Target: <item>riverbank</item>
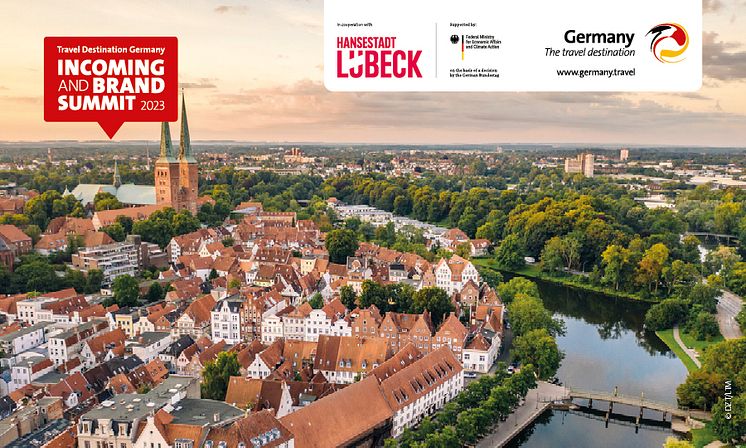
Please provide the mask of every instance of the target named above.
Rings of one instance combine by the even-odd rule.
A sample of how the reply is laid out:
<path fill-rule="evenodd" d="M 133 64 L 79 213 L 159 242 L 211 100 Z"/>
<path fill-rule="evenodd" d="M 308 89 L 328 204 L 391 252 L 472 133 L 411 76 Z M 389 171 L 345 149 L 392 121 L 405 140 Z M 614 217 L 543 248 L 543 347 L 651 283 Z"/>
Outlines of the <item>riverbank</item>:
<path fill-rule="evenodd" d="M 657 303 L 659 300 L 645 298 L 638 294 L 619 291 L 606 287 L 591 284 L 587 282 L 583 276 L 568 274 L 560 276 L 551 274 L 544 272 L 536 265 L 527 265 L 521 269 L 514 270 L 498 267 L 492 258 L 475 258 L 471 260 L 478 269 L 488 270 L 494 272 L 499 272 L 503 271 L 529 278 L 533 278 L 579 290 L 591 292 L 615 298 L 651 303 Z"/>
<path fill-rule="evenodd" d="M 680 346 L 675 339 L 673 328 L 668 330 L 656 331 L 656 335 L 674 352 L 690 372 L 695 371 L 699 369 L 692 357 Z M 680 338 L 684 345 L 689 349 L 695 350 L 700 358 L 708 347 L 724 340 L 721 334 L 709 341 L 698 341 L 691 335 L 684 331 L 680 331 Z"/>
<path fill-rule="evenodd" d="M 563 387 L 552 384 L 542 381 L 537 381 L 536 388 L 529 390 L 525 397 L 523 404 L 519 405 L 506 419 L 504 424 L 497 425 L 496 429 L 479 441 L 476 446 L 478 448 L 498 448 L 503 447 L 527 427 L 533 423 L 538 417 L 550 408 L 554 400 L 566 400 L 568 395 L 568 390 Z"/>
<path fill-rule="evenodd" d="M 680 346 L 675 340 L 672 329 L 657 331 L 655 333 L 677 357 L 682 362 L 690 373 L 699 369 L 694 361 Z"/>

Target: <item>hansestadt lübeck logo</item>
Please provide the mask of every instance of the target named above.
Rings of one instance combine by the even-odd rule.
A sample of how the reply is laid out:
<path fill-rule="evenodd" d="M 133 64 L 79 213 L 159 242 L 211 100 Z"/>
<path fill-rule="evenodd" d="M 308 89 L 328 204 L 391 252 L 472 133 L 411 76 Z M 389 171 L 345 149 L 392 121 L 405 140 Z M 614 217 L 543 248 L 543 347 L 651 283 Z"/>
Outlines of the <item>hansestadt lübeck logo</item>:
<path fill-rule="evenodd" d="M 684 27 L 675 23 L 665 23 L 654 26 L 645 36 L 651 36 L 651 42 L 650 49 L 656 59 L 663 63 L 678 63 L 685 59 L 683 56 L 689 45 L 689 35 Z"/>

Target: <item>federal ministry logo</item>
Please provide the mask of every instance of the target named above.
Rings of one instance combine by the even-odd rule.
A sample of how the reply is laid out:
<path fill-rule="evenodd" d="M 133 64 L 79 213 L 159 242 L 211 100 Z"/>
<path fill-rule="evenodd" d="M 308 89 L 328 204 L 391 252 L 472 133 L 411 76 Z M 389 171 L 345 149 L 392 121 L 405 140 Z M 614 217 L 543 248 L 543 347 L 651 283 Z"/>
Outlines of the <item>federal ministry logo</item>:
<path fill-rule="evenodd" d="M 653 27 L 646 35 L 652 35 L 650 49 L 657 60 L 663 63 L 676 63 L 685 59 L 683 56 L 689 45 L 689 35 L 684 27 L 675 23 L 664 23 Z"/>

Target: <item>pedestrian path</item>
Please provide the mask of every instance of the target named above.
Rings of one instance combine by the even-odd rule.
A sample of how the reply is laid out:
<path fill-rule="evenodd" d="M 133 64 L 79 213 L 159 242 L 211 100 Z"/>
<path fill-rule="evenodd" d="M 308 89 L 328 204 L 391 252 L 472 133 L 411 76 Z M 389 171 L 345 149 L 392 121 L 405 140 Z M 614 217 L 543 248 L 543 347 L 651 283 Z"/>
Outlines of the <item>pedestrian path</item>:
<path fill-rule="evenodd" d="M 677 324 L 673 329 L 673 335 L 676 342 L 680 347 L 692 360 L 697 367 L 697 368 L 701 368 L 701 363 L 699 359 L 699 354 L 693 349 L 687 347 L 684 343 L 680 336 L 680 332 Z"/>

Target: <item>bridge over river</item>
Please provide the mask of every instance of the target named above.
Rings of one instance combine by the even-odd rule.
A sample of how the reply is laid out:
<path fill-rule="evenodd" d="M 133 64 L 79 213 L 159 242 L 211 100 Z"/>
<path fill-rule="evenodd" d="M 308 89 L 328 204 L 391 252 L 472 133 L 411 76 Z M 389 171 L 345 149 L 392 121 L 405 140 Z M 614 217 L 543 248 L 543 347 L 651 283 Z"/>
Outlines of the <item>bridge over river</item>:
<path fill-rule="evenodd" d="M 591 408 L 594 400 L 609 403 L 610 412 L 615 404 L 621 404 L 639 408 L 641 417 L 643 410 L 647 409 L 662 412 L 664 418 L 668 415 L 685 419 L 690 417 L 699 420 L 711 420 L 711 414 L 705 411 L 682 408 L 669 403 L 646 399 L 642 393 L 640 396 L 635 396 L 620 394 L 616 391 L 610 392 L 593 391 L 570 388 L 565 390 L 567 391 L 567 395 L 566 399 L 570 400 L 575 399 L 587 399 Z"/>
<path fill-rule="evenodd" d="M 636 396 L 620 394 L 616 389 L 612 392 L 594 391 L 571 388 L 555 385 L 539 381 L 536 389 L 530 390 L 527 395 L 524 403 L 515 410 L 506 421 L 498 424 L 493 432 L 479 442 L 477 448 L 492 448 L 504 446 L 548 409 L 553 408 L 572 410 L 579 410 L 593 418 L 605 421 L 608 425 L 610 420 L 628 421 L 628 425 L 634 425 L 636 429 L 644 425 L 654 423 L 650 417 L 644 417 L 644 409 L 663 413 L 662 423 L 665 423 L 668 415 L 673 425 L 675 419 L 681 422 L 679 428 L 686 428 L 686 421 L 690 418 L 701 420 L 711 420 L 711 414 L 707 412 L 680 408 L 673 404 L 646 399 L 643 394 Z M 639 409 L 639 414 L 629 417 L 618 412 L 614 413 L 614 404 L 630 406 Z M 593 409 L 593 401 L 608 403 L 608 411 L 601 411 Z M 577 407 L 572 400 L 587 400 L 588 408 Z"/>

